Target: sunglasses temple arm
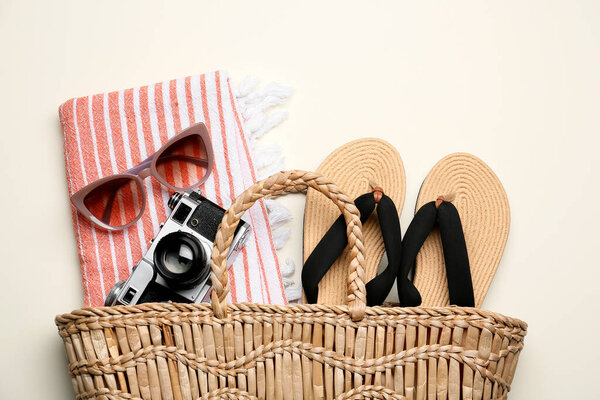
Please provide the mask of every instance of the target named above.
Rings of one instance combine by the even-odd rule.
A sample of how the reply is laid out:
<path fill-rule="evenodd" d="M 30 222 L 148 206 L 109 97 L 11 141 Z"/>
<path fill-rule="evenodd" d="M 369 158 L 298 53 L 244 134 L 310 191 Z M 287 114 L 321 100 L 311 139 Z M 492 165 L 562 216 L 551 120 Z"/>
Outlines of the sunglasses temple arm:
<path fill-rule="evenodd" d="M 197 165 L 203 167 L 207 168 L 208 166 L 208 160 L 191 156 L 183 155 L 171 155 L 167 156 L 160 157 L 166 161 L 180 161 L 189 162 Z"/>
<path fill-rule="evenodd" d="M 183 161 L 192 163 L 205 168 L 208 166 L 208 160 L 184 155 L 170 155 L 168 156 L 161 156 L 166 161 Z M 138 165 L 124 172 L 129 174 L 138 175 L 142 171 L 148 168 L 151 164 L 155 155 L 153 154 L 143 161 Z"/>

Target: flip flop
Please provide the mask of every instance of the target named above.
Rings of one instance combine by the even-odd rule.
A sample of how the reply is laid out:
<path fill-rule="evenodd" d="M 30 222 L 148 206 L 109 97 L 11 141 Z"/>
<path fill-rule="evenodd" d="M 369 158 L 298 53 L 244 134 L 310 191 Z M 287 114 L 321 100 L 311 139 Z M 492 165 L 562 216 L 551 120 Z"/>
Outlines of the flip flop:
<path fill-rule="evenodd" d="M 396 281 L 397 285 L 398 298 L 401 306 L 418 306 L 421 302 L 420 294 L 408 277 L 408 273 L 413 265 L 419 249 L 432 227 L 427 229 L 421 218 L 417 224 L 413 226 L 413 239 L 409 240 L 409 248 L 413 250 L 407 254 L 412 254 L 412 259 L 407 259 L 402 250 L 403 245 L 398 211 L 394 203 L 377 184 L 372 183 L 372 191 L 358 197 L 353 201 L 360 214 L 361 223 L 366 223 L 376 210 L 377 218 L 381 233 L 387 259 L 387 264 L 378 275 L 365 283 L 367 306 L 377 306 L 383 303 Z M 317 302 L 319 290 L 318 285 L 327 272 L 344 251 L 348 244 L 345 217 L 340 215 L 320 241 L 306 260 L 302 269 L 302 282 L 306 303 L 313 304 Z M 414 230 L 417 225 L 422 228 Z M 458 236 L 462 236 L 461 228 Z M 468 263 L 465 268 L 468 272 Z"/>
<path fill-rule="evenodd" d="M 427 237 L 416 255 L 414 282 L 422 297 L 422 306 L 436 307 L 449 305 L 452 295 L 449 290 L 454 284 L 455 292 L 468 293 L 468 288 L 456 289 L 457 285 L 471 285 L 467 281 L 464 269 L 456 268 L 457 263 L 463 265 L 468 254 L 466 274 L 470 271 L 474 296 L 474 306 L 480 308 L 499 264 L 507 241 L 510 225 L 510 213 L 508 199 L 501 182 L 489 166 L 475 156 L 465 153 L 454 153 L 445 157 L 434 166 L 423 182 L 416 204 L 417 215 L 433 205 L 439 207 L 438 214 L 444 209 L 446 214 L 452 214 L 451 208 L 457 209 L 459 219 L 450 215 L 450 224 L 455 225 L 449 229 L 460 230 L 461 223 L 467 250 L 463 251 L 464 244 L 460 243 L 462 234 L 448 233 L 444 241 L 443 228 L 433 231 Z M 444 207 L 439 206 L 445 202 L 451 203 L 454 207 Z M 453 272 L 458 270 L 459 276 L 450 276 Z M 413 235 L 406 232 L 405 241 Z M 454 300 L 454 304 L 470 300 Z M 405 245 L 403 251 L 407 253 Z"/>
<path fill-rule="evenodd" d="M 384 140 L 373 138 L 354 140 L 340 147 L 333 152 L 321 163 L 316 172 L 330 179 L 352 199 L 373 191 L 369 182 L 375 182 L 392 201 L 398 211 L 402 211 L 405 195 L 405 177 L 404 168 L 400 155 L 394 147 Z M 306 198 L 304 221 L 303 254 L 305 262 L 326 233 L 339 216 L 339 210 L 321 194 L 309 188 Z M 318 285 L 318 304 L 344 304 L 346 297 L 346 283 L 348 263 L 346 250 L 327 272 Z M 365 278 L 368 283 L 376 275 L 377 269 L 385 250 L 377 216 L 373 214 L 363 223 L 363 237 L 365 264 Z"/>

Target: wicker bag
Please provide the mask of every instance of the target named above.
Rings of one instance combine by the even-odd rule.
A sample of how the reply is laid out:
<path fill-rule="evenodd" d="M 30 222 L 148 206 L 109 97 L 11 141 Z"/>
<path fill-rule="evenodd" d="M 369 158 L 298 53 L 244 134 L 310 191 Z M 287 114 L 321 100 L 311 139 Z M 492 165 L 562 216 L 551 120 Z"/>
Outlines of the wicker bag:
<path fill-rule="evenodd" d="M 59 332 L 65 344 L 73 386 L 78 399 L 176 399 L 221 398 L 268 399 L 352 399 L 356 398 L 431 399 L 505 399 L 510 388 L 527 327 L 522 321 L 479 309 L 455 307 L 435 308 L 366 307 L 361 226 L 357 210 L 352 201 L 325 178 L 310 172 L 292 171 L 279 173 L 252 186 L 237 198 L 224 217 L 216 237 L 212 260 L 212 304 L 187 304 L 155 303 L 125 306 L 86 308 L 55 317 Z M 351 258 L 348 269 L 347 305 L 293 305 L 227 304 L 228 282 L 226 255 L 240 216 L 258 199 L 293 192 L 305 192 L 309 187 L 319 190 L 336 204 L 346 219 Z"/>

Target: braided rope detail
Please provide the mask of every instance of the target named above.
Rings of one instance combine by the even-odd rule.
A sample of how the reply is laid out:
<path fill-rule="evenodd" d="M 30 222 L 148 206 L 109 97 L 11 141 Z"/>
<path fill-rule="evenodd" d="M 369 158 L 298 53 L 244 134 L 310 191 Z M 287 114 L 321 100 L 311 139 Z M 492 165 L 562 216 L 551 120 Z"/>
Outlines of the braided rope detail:
<path fill-rule="evenodd" d="M 367 307 L 366 318 L 359 322 L 352 322 L 347 318 L 348 310 L 346 306 L 326 305 L 288 305 L 284 306 L 246 303 L 229 304 L 230 319 L 242 322 L 249 316 L 257 322 L 289 322 L 312 323 L 316 321 L 344 326 L 377 326 L 386 325 L 393 326 L 399 324 L 442 328 L 446 326 L 466 328 L 472 326 L 488 329 L 493 333 L 498 329 L 506 334 L 524 336 L 527 330 L 527 324 L 521 320 L 482 309 L 455 306 L 431 308 L 427 307 Z M 179 324 L 183 321 L 197 323 L 222 323 L 223 321 L 214 317 L 210 304 L 158 303 L 145 303 L 131 306 L 98 307 L 77 309 L 69 313 L 56 316 L 55 321 L 61 335 L 65 337 L 72 333 L 97 329 L 119 327 L 157 325 L 163 324 L 170 325 Z"/>
<path fill-rule="evenodd" d="M 352 200 L 342 192 L 329 180 L 316 173 L 296 170 L 277 173 L 262 181 L 257 182 L 236 198 L 232 205 L 224 215 L 216 235 L 212 255 L 212 265 L 211 276 L 213 288 L 211 298 L 214 314 L 219 318 L 227 318 L 227 295 L 230 289 L 228 280 L 227 267 L 227 256 L 235 231 L 242 216 L 255 202 L 262 198 L 272 198 L 288 193 L 306 192 L 309 187 L 319 191 L 333 201 L 344 216 L 347 226 L 348 243 L 350 250 L 350 262 L 348 274 L 347 304 L 349 313 L 353 321 L 360 321 L 364 316 L 366 305 L 366 296 L 364 262 L 362 236 L 362 226 L 359 217 L 359 213 Z"/>
<path fill-rule="evenodd" d="M 205 394 L 198 400 L 224 399 L 233 399 L 254 400 L 258 400 L 258 397 L 254 396 L 247 392 L 243 390 L 235 388 L 221 388 Z"/>
<path fill-rule="evenodd" d="M 366 385 L 362 385 L 338 396 L 336 400 L 356 400 L 365 398 L 370 399 L 385 399 L 406 400 L 406 397 L 403 396 L 388 388 L 382 386 Z"/>
<path fill-rule="evenodd" d="M 492 382 L 509 391 L 511 386 L 498 374 L 494 374 L 487 369 L 490 362 L 498 362 L 509 354 L 520 352 L 523 346 L 520 344 L 500 350 L 498 354 L 490 354 L 488 359 L 478 358 L 478 350 L 466 350 L 461 346 L 435 344 L 414 348 L 397 353 L 376 358 L 360 360 L 351 357 L 340 355 L 334 351 L 289 339 L 260 346 L 246 355 L 229 362 L 221 362 L 200 357 L 172 346 L 151 346 L 114 358 L 102 360 L 77 362 L 69 364 L 69 370 L 73 376 L 84 374 L 99 376 L 121 372 L 142 363 L 159 358 L 167 358 L 199 371 L 217 376 L 234 377 L 240 373 L 245 374 L 259 362 L 274 358 L 287 352 L 299 355 L 320 363 L 361 375 L 373 374 L 409 364 L 414 364 L 421 360 L 438 359 L 455 360 L 467 366 Z"/>
<path fill-rule="evenodd" d="M 399 325 L 432 328 L 461 328 L 466 329 L 470 326 L 496 334 L 503 337 L 507 336 L 519 342 L 523 341 L 526 331 L 519 327 L 508 327 L 504 325 L 472 317 L 433 317 L 429 318 L 421 317 L 403 317 L 386 316 L 371 317 L 358 322 L 354 322 L 348 319 L 342 319 L 330 314 L 315 314 L 285 315 L 256 314 L 251 317 L 253 321 L 258 323 L 305 324 L 327 324 L 347 328 L 388 326 L 395 327 Z M 60 328 L 59 335 L 66 339 L 72 334 L 100 329 L 120 328 L 144 326 L 154 326 L 158 327 L 179 325 L 184 322 L 196 324 L 211 324 L 215 322 L 210 315 L 176 315 L 169 314 L 148 317 L 86 321 L 75 324 L 71 323 Z M 248 320 L 249 316 L 242 313 L 229 314 L 229 322 L 237 322 L 244 323 Z"/>
<path fill-rule="evenodd" d="M 367 398 L 370 399 L 387 399 L 404 400 L 407 398 L 391 390 L 382 386 L 366 385 L 362 385 L 342 394 L 335 399 L 338 400 L 350 400 Z M 226 388 L 228 387 L 214 390 L 201 396 L 198 400 L 227 399 L 259 400 L 258 398 L 243 390 L 235 388 Z M 76 397 L 79 400 L 95 399 L 104 397 L 110 400 L 142 400 L 142 399 L 120 391 L 103 388 L 92 392 L 87 392 Z"/>

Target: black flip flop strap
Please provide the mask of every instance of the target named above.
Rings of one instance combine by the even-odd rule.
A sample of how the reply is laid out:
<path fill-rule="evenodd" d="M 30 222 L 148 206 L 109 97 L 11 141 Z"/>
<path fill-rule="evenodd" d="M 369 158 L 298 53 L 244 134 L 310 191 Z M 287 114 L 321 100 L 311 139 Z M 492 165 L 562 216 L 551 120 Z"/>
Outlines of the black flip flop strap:
<path fill-rule="evenodd" d="M 467 250 L 462 226 L 458 212 L 452 203 L 444 201 L 436 208 L 436 202 L 431 202 L 424 205 L 419 209 L 407 230 L 402 244 L 403 248 L 400 267 L 398 273 L 398 279 L 406 277 L 415 264 L 416 257 L 426 239 L 435 226 L 439 227 L 442 242 L 449 292 L 450 304 L 459 306 L 474 307 L 474 295 Z M 399 294 L 402 304 L 402 299 Z"/>
<path fill-rule="evenodd" d="M 383 193 L 377 207 L 378 217 L 388 260 L 388 265 L 383 272 L 368 282 L 366 286 L 367 294 L 367 305 L 372 306 L 381 304 L 391 289 L 400 264 L 401 246 L 401 233 L 399 219 L 396 208 L 392 200 Z M 343 251 L 347 245 L 346 226 L 343 216 L 340 216 L 332 225 L 307 259 L 302 270 L 302 282 L 305 295 L 308 303 L 316 303 L 318 296 L 318 284 L 323 277 Z M 373 193 L 367 193 L 355 199 L 355 204 L 360 212 L 362 224 L 366 221 L 375 209 L 376 203 Z M 339 283 L 346 286 L 346 280 Z"/>

